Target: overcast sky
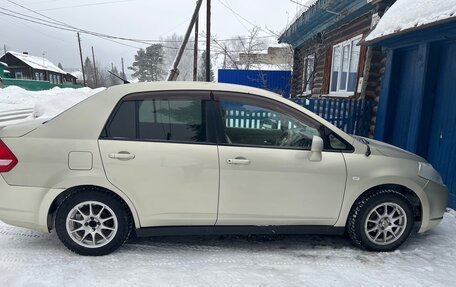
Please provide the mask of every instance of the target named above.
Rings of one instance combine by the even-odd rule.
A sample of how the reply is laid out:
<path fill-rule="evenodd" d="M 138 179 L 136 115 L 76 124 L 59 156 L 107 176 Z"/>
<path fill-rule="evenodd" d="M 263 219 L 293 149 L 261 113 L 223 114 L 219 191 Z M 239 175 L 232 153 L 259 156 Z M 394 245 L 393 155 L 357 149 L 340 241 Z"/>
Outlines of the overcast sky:
<path fill-rule="evenodd" d="M 158 39 L 174 34 L 184 34 L 194 9 L 196 0 L 56 0 L 13 0 L 13 1 L 47 16 L 78 28 L 118 36 L 139 39 Z M 219 39 L 229 38 L 238 35 L 246 35 L 253 24 L 260 26 L 265 30 L 281 31 L 295 15 L 297 11 L 297 5 L 288 0 L 212 0 L 212 32 Z M 56 63 L 61 62 L 65 68 L 76 68 L 80 67 L 76 33 L 62 31 L 13 18 L 0 14 L 0 45 L 6 44 L 8 50 L 22 52 L 27 51 L 31 54 L 40 56 L 45 52 L 45 57 Z M 82 34 L 82 45 L 84 56 L 90 56 L 90 47 L 94 46 L 97 61 L 101 62 L 104 66 L 110 66 L 112 62 L 120 68 L 120 59 L 124 57 L 126 66 L 131 64 L 137 49 L 124 46 L 91 36 Z M 15 5 L 5 0 L 0 0 L 0 7 L 36 17 L 41 17 Z M 204 2 L 200 14 L 202 18 L 199 31 L 206 31 L 205 24 L 206 3 Z M 123 42 L 138 47 L 145 47 L 146 45 L 135 43 Z M 240 15 L 236 15 L 221 3 L 223 3 Z M 261 36 L 270 35 L 265 32 L 261 32 Z M 82 6 L 90 3 L 92 6 Z M 250 22 L 244 21 L 242 17 Z"/>

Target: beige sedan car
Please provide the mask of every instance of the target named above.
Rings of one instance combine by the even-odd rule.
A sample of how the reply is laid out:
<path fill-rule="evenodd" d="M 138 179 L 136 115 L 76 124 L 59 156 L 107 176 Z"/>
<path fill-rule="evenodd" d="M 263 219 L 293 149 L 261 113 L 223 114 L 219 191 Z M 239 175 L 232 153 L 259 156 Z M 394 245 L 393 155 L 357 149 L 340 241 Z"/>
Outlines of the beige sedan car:
<path fill-rule="evenodd" d="M 0 219 L 9 224 L 48 232 L 54 229 L 65 246 L 81 255 L 105 255 L 119 248 L 130 235 L 148 236 L 212 234 L 348 234 L 356 245 L 371 251 L 390 251 L 401 245 L 409 236 L 414 228 L 423 232 L 437 225 L 442 219 L 447 203 L 448 192 L 439 174 L 423 158 L 383 143 L 349 135 L 302 107 L 267 91 L 241 86 L 206 83 L 170 83 L 131 84 L 113 87 L 95 95 L 48 121 L 32 121 L 3 128 L 0 132 Z"/>

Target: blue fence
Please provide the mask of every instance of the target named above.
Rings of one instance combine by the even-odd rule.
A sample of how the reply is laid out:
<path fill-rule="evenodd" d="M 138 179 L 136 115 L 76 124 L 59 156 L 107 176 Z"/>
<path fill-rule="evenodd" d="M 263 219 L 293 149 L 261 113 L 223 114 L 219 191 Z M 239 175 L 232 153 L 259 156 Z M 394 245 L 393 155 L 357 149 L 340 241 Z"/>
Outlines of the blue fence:
<path fill-rule="evenodd" d="M 263 89 L 271 91 L 279 94 L 286 98 L 290 97 L 291 72 L 289 71 L 256 70 L 237 70 L 220 69 L 218 72 L 218 82 L 223 83 L 228 83 L 249 86 Z"/>
<path fill-rule="evenodd" d="M 296 103 L 315 113 L 349 134 L 353 134 L 368 137 L 373 106 L 373 101 L 362 99 L 343 99 L 321 98 L 319 99 L 291 99 Z M 243 110 L 234 105 L 226 107 L 226 123 L 227 127 L 247 128 L 260 129 L 263 121 L 266 118 L 280 120 L 276 114 L 264 111 L 254 111 L 252 112 Z"/>
<path fill-rule="evenodd" d="M 299 99 L 291 99 L 296 103 L 304 107 L 323 118 L 347 133 L 366 137 L 369 135 L 370 123 L 374 104 L 373 101 L 364 99 L 343 99 L 327 98 L 305 99 L 301 98 Z"/>

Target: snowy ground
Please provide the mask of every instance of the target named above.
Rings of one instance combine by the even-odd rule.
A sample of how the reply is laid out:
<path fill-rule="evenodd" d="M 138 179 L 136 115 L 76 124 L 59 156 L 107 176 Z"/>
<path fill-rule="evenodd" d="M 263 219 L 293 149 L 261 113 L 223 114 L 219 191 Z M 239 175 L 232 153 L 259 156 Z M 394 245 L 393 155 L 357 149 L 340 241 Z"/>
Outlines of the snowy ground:
<path fill-rule="evenodd" d="M 394 286 L 456 286 L 456 212 L 451 211 L 446 214 L 442 224 L 435 229 L 425 234 L 412 236 L 400 250 L 392 253 L 371 253 L 362 251 L 352 246 L 349 240 L 343 237 L 319 236 L 238 237 L 165 237 L 134 240 L 125 245 L 116 253 L 103 257 L 84 257 L 73 254 L 61 245 L 55 234 L 44 234 L 24 229 L 13 227 L 0 223 L 0 278 L 1 286 Z"/>

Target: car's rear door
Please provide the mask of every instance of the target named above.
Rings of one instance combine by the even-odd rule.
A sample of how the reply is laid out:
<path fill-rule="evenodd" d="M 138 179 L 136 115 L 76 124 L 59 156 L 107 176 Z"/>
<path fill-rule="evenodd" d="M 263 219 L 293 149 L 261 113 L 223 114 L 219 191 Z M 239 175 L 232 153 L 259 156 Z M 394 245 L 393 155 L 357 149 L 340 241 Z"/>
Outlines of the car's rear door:
<path fill-rule="evenodd" d="M 124 97 L 114 110 L 99 141 L 100 150 L 107 178 L 111 183 L 131 197 L 137 209 L 142 227 L 149 226 L 208 225 L 215 224 L 217 214 L 219 173 L 217 147 L 214 143 L 211 127 L 206 115 L 210 97 L 209 92 L 185 91 L 159 92 L 134 94 Z"/>
<path fill-rule="evenodd" d="M 219 147 L 220 169 L 220 198 L 217 225 L 331 225 L 335 223 L 339 214 L 345 189 L 346 175 L 345 161 L 341 151 L 328 148 L 323 151 L 321 161 L 311 161 L 309 157 L 313 136 L 327 137 L 326 128 L 314 120 L 280 102 L 252 95 L 215 92 L 215 98 L 220 105 L 221 132 L 225 137 Z M 332 138 L 334 146 L 340 148 L 348 148 L 338 138 Z"/>

